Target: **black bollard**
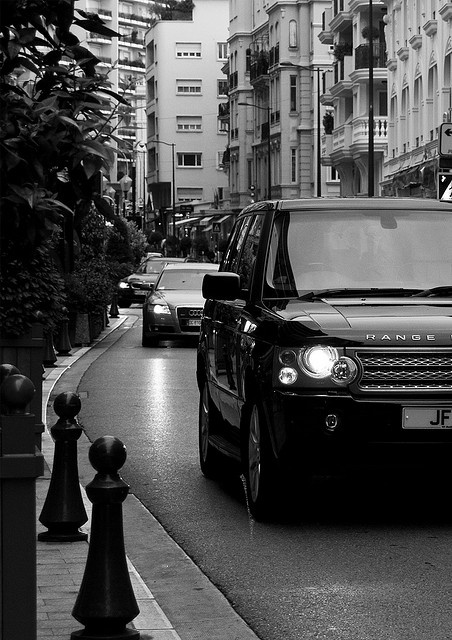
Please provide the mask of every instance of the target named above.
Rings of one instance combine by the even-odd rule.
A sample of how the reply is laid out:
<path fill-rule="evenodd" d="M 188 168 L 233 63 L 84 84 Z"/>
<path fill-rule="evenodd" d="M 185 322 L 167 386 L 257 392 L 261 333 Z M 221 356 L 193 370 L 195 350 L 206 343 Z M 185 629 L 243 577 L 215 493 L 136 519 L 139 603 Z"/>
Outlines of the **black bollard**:
<path fill-rule="evenodd" d="M 110 317 L 114 318 L 119 317 L 118 301 L 117 303 L 118 298 L 117 293 L 113 294 L 112 302 L 109 313 Z"/>
<path fill-rule="evenodd" d="M 129 487 L 118 474 L 126 459 L 126 450 L 124 444 L 112 435 L 96 439 L 90 448 L 89 457 L 91 464 L 98 473 L 86 487 L 86 493 L 93 504 L 92 511 L 91 532 L 88 555 L 84 574 L 79 593 L 72 612 L 73 617 L 86 626 L 84 630 L 75 631 L 71 635 L 72 639 L 124 640 L 139 639 L 141 634 L 134 629 L 126 628 L 126 624 L 138 616 L 139 610 L 131 584 L 124 546 L 122 503 L 128 495 Z"/>
<path fill-rule="evenodd" d="M 49 531 L 38 534 L 38 539 L 42 541 L 51 541 L 70 542 L 87 540 L 87 534 L 80 531 L 79 527 L 88 520 L 81 493 L 78 474 L 77 451 L 77 442 L 83 430 L 75 417 L 80 412 L 81 406 L 80 398 L 73 392 L 65 392 L 58 395 L 54 402 L 54 411 L 60 418 L 50 431 L 55 444 L 52 474 L 48 492 L 39 520 Z"/>
<path fill-rule="evenodd" d="M 44 365 L 49 368 L 53 367 L 57 361 L 57 357 L 56 352 L 54 347 L 53 336 L 51 332 L 46 332 L 44 345 L 43 362 Z"/>
<path fill-rule="evenodd" d="M 69 337 L 69 319 L 67 314 L 68 312 L 67 308 L 63 307 L 62 311 L 64 315 L 62 319 L 60 327 L 56 344 L 56 351 L 59 356 L 68 355 L 71 351 L 72 348 Z"/>

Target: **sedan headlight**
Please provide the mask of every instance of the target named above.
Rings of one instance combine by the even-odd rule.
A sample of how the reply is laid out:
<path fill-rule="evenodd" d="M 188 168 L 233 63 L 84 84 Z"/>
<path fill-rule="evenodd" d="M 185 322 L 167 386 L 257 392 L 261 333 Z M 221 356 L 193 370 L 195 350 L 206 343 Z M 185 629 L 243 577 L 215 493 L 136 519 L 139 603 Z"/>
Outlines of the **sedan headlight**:
<path fill-rule="evenodd" d="M 120 283 L 119 281 L 119 288 L 124 289 L 124 288 L 128 288 L 130 283 L 121 281 Z"/>
<path fill-rule="evenodd" d="M 171 313 L 169 308 L 168 305 L 164 304 L 156 304 L 152 306 L 151 305 L 151 310 L 153 310 L 154 314 L 159 315 L 170 315 Z"/>
<path fill-rule="evenodd" d="M 301 352 L 299 359 L 299 363 L 304 372 L 311 377 L 319 379 L 325 378 L 331 376 L 332 367 L 339 358 L 339 355 L 337 349 L 328 346 L 320 345 L 310 347 Z"/>

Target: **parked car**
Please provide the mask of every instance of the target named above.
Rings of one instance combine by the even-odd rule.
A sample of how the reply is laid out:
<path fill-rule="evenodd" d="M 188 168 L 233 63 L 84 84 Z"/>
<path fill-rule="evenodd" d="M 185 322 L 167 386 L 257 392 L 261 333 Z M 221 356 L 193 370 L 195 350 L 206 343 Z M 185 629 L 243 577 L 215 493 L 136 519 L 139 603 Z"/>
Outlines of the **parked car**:
<path fill-rule="evenodd" d="M 219 475 L 226 456 L 238 462 L 246 480 L 249 507 L 255 518 L 263 518 L 288 495 L 301 506 L 311 476 L 373 467 L 449 469 L 452 447 L 452 207 L 430 199 L 319 198 L 290 201 L 254 203 L 239 214 L 218 273 L 205 275 L 203 284 L 204 306 L 197 359 L 197 377 L 200 396 L 199 423 L 200 467 L 206 476 Z"/>
<path fill-rule="evenodd" d="M 136 271 L 120 281 L 117 290 L 119 307 L 128 308 L 133 303 L 143 303 L 146 295 L 150 289 L 150 285 L 155 284 L 159 274 L 165 264 L 172 262 L 183 262 L 184 258 L 169 258 L 155 257 L 151 256 L 146 258 L 140 265 Z"/>
<path fill-rule="evenodd" d="M 186 263 L 180 264 L 168 263 L 162 270 L 156 284 L 147 296 L 143 305 L 142 346 L 154 346 L 160 339 L 182 338 L 187 337 L 191 338 L 198 337 L 204 300 L 201 291 L 203 278 L 206 273 L 218 271 L 218 265 L 203 263 Z"/>

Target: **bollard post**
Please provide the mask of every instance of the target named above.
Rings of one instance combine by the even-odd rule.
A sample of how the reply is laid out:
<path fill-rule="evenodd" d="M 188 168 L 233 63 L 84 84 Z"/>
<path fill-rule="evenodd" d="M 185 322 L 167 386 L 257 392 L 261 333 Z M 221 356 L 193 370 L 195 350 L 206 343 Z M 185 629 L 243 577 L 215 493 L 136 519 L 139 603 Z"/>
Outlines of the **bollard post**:
<path fill-rule="evenodd" d="M 35 640 L 37 635 L 36 574 L 36 478 L 43 474 L 43 458 L 41 453 L 36 451 L 35 442 L 35 416 L 26 410 L 35 393 L 35 388 L 31 380 L 25 376 L 10 372 L 15 368 L 10 365 L 2 365 L 0 432 L 0 513 L 1 531 L 0 554 L 0 635 L 3 640 L 15 640 L 20 639 Z"/>
<path fill-rule="evenodd" d="M 92 511 L 91 532 L 88 555 L 85 570 L 80 589 L 72 614 L 75 619 L 85 625 L 85 629 L 73 632 L 70 639 L 129 640 L 140 639 L 139 631 L 125 627 L 138 615 L 139 610 L 131 584 L 125 551 L 124 542 L 122 512 L 122 502 L 126 499 L 129 489 L 118 473 L 126 459 L 126 450 L 124 444 L 118 439 L 112 436 L 105 436 L 95 440 L 89 451 L 89 459 L 97 473 L 92 481 L 86 487 L 86 493 L 93 504 Z"/>
<path fill-rule="evenodd" d="M 64 315 L 62 319 L 60 329 L 58 335 L 56 346 L 57 354 L 61 356 L 69 354 L 72 348 L 69 337 L 69 323 L 68 312 L 67 308 L 63 307 L 62 311 Z"/>
<path fill-rule="evenodd" d="M 81 493 L 78 474 L 77 451 L 77 442 L 83 430 L 75 416 L 79 413 L 81 406 L 80 398 L 73 392 L 63 392 L 56 397 L 53 405 L 55 412 L 60 418 L 50 431 L 55 444 L 52 473 L 48 492 L 39 520 L 49 531 L 38 533 L 38 540 L 43 541 L 51 541 L 70 542 L 87 540 L 87 534 L 80 531 L 79 527 L 88 520 Z"/>
<path fill-rule="evenodd" d="M 109 313 L 110 317 L 115 318 L 119 317 L 119 313 L 118 304 L 117 299 L 118 301 L 118 297 L 116 293 L 113 294 L 112 302 Z"/>
<path fill-rule="evenodd" d="M 45 337 L 43 359 L 43 363 L 46 367 L 50 368 L 54 366 L 57 361 L 57 357 L 56 352 L 54 347 L 53 336 L 51 332 L 46 332 Z"/>

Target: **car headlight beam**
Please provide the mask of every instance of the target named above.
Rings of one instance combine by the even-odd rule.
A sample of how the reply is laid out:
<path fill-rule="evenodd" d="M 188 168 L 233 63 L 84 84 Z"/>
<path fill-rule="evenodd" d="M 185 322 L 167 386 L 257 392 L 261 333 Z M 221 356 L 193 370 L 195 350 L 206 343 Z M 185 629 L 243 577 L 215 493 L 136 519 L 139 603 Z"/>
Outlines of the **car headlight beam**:
<path fill-rule="evenodd" d="M 319 379 L 326 378 L 331 375 L 332 367 L 339 358 L 338 352 L 335 348 L 323 345 L 318 345 L 307 348 L 300 353 L 299 360 L 300 367 L 308 376 Z"/>
<path fill-rule="evenodd" d="M 170 310 L 167 304 L 156 304 L 152 307 L 154 314 L 159 315 L 170 315 Z"/>

